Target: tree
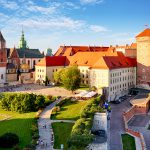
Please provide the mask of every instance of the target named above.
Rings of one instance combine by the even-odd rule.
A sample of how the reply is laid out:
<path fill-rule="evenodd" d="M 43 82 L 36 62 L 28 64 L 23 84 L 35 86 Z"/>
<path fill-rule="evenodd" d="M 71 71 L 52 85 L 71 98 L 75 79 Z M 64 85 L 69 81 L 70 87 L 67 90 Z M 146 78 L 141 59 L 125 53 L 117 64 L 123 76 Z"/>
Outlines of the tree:
<path fill-rule="evenodd" d="M 49 80 L 47 75 L 45 78 L 44 84 L 45 82 L 45 86 L 47 86 L 49 84 Z"/>
<path fill-rule="evenodd" d="M 77 89 L 79 88 L 81 80 L 80 74 L 80 70 L 76 67 L 78 66 L 73 66 L 66 68 L 63 72 L 62 74 L 61 72 L 61 81 L 65 88 L 72 91 L 72 92 Z"/>
<path fill-rule="evenodd" d="M 66 69 L 59 69 L 58 71 L 54 72 L 54 79 L 57 84 L 63 83 L 62 82 L 62 76 L 65 70 Z"/>
<path fill-rule="evenodd" d="M 15 145 L 19 143 L 19 138 L 16 134 L 12 133 L 6 133 L 0 137 L 0 147 L 3 148 L 11 148 Z"/>

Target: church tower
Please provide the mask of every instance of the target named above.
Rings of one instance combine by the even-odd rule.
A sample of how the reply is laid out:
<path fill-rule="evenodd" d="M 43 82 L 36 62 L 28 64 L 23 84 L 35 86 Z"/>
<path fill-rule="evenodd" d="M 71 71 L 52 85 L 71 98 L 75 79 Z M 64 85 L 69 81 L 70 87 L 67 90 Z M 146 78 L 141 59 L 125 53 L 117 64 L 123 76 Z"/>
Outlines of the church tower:
<path fill-rule="evenodd" d="M 6 71 L 7 57 L 6 46 L 6 42 L 0 30 L 0 84 L 7 82 L 6 81 Z"/>
<path fill-rule="evenodd" d="M 22 29 L 22 33 L 21 38 L 19 44 L 19 48 L 24 50 L 27 49 L 27 43 L 24 37 L 24 33 Z"/>
<path fill-rule="evenodd" d="M 148 28 L 146 29 L 142 32 L 136 36 L 137 48 L 137 84 L 138 86 L 146 89 L 150 89 L 150 29 Z"/>

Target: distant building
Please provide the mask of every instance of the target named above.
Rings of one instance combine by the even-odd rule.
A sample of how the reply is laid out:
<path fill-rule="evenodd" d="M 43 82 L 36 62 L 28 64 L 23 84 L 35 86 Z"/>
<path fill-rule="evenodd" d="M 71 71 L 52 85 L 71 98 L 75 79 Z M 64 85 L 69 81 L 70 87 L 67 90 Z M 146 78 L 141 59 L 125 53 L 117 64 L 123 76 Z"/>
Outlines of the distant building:
<path fill-rule="evenodd" d="M 138 86 L 143 88 L 148 89 L 150 90 L 150 29 L 146 28 L 148 29 L 146 29 L 142 32 L 136 36 L 137 48 L 137 84 Z"/>
<path fill-rule="evenodd" d="M 0 83 L 4 84 L 6 82 L 15 81 L 19 79 L 18 75 L 19 76 L 21 76 L 21 73 L 24 79 L 28 79 L 33 78 L 33 77 L 35 66 L 40 60 L 40 59 L 44 57 L 44 55 L 38 50 L 40 49 L 30 49 L 27 45 L 27 43 L 24 37 L 24 32 L 22 31 L 21 39 L 20 40 L 19 44 L 19 48 L 6 48 L 6 42 L 1 33 L 0 31 Z M 27 73 L 25 74 L 23 76 L 23 73 Z"/>

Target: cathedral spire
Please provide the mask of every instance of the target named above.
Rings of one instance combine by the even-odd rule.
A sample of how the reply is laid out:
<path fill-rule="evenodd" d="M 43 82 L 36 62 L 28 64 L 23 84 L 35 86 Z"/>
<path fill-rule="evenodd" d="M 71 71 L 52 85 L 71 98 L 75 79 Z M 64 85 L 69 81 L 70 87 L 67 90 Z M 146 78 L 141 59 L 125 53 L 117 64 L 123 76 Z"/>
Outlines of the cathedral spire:
<path fill-rule="evenodd" d="M 27 49 L 27 45 L 26 41 L 24 37 L 24 32 L 22 27 L 22 33 L 21 38 L 19 44 L 19 48 L 21 49 L 25 49 L 23 50 Z"/>

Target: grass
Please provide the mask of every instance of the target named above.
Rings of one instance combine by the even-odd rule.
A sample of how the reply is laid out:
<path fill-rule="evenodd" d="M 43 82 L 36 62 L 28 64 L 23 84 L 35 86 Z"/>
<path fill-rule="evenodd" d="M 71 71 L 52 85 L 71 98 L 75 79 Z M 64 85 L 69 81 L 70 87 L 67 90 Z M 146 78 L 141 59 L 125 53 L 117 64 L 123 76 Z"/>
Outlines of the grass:
<path fill-rule="evenodd" d="M 75 120 L 79 119 L 80 115 L 80 114 L 82 110 L 89 101 L 77 101 L 71 102 L 69 101 L 63 105 L 60 110 L 61 111 L 56 114 L 57 115 L 52 115 L 52 119 L 57 120 Z"/>
<path fill-rule="evenodd" d="M 55 149 L 59 149 L 61 148 L 60 145 L 63 144 L 64 146 L 64 150 L 67 150 L 67 142 L 70 136 L 72 128 L 74 124 L 72 123 L 68 123 L 62 122 L 64 123 L 58 122 L 56 123 L 52 123 L 52 127 L 54 132 L 54 147 Z"/>
<path fill-rule="evenodd" d="M 78 89 L 83 90 L 89 90 L 89 86 L 87 85 L 80 85 L 80 88 Z"/>
<path fill-rule="evenodd" d="M 0 136 L 7 132 L 11 132 L 17 134 L 19 137 L 20 143 L 19 141 L 19 146 L 22 150 L 27 144 L 30 144 L 32 138 L 31 135 L 31 124 L 32 126 L 33 119 L 35 116 L 35 112 L 20 114 L 16 112 L 7 111 L 0 109 L 0 114 L 2 114 L 11 116 L 13 117 L 9 119 L 11 120 L 8 120 L 0 122 Z M 3 149 L 1 149 L 0 147 L 0 150 L 5 150 Z M 8 149 L 4 149 L 6 150 L 8 150 Z M 9 150 L 11 150 L 10 148 Z"/>
<path fill-rule="evenodd" d="M 130 136 L 132 135 L 126 134 L 122 134 L 121 137 L 122 137 L 123 149 L 124 150 L 136 150 L 135 141 L 134 137 Z"/>

